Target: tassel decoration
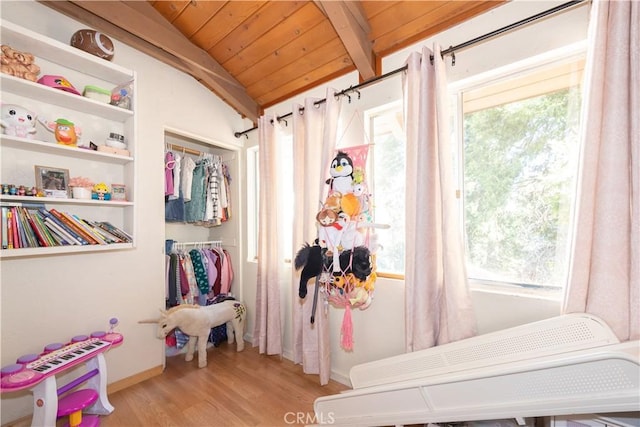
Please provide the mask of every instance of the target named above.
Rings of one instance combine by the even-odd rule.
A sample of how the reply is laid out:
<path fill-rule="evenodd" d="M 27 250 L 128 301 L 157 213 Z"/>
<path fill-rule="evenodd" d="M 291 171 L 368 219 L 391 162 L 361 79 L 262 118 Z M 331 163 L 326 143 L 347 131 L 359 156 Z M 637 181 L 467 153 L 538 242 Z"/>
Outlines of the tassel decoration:
<path fill-rule="evenodd" d="M 351 308 L 350 304 L 346 304 L 343 319 L 341 330 L 341 347 L 346 351 L 353 351 L 353 328 L 351 312 Z"/>

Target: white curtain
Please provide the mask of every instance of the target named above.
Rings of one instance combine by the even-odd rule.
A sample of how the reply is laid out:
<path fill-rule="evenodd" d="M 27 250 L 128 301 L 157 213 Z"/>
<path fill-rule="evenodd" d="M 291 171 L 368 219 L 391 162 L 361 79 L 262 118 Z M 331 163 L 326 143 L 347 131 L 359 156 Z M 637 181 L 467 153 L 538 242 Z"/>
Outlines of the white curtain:
<path fill-rule="evenodd" d="M 312 245 L 317 237 L 317 231 L 315 218 L 324 199 L 325 184 L 336 141 L 337 127 L 341 103 L 334 98 L 335 89 L 328 88 L 325 104 L 316 105 L 317 99 L 305 99 L 304 114 L 299 113 L 301 105 L 293 105 L 294 189 L 295 207 L 293 228 L 293 254 L 297 252 L 304 243 Z M 323 302 L 321 294 L 316 308 L 314 324 L 310 324 L 315 285 L 315 281 L 309 280 L 307 296 L 303 299 L 298 298 L 298 290 L 300 278 L 299 272 L 293 271 L 291 282 L 291 293 L 293 300 L 293 334 L 294 362 L 303 365 L 303 371 L 308 374 L 318 374 L 322 385 L 328 384 L 330 376 L 330 347 L 328 309 Z"/>
<path fill-rule="evenodd" d="M 593 2 L 589 32 L 589 50 L 587 58 L 583 115 L 581 167 L 570 278 L 563 312 L 587 312 L 602 318 L 622 341 L 639 339 L 640 269 L 640 1 L 602 1 L 598 0 Z"/>
<path fill-rule="evenodd" d="M 278 178 L 280 165 L 278 153 L 283 144 L 279 140 L 279 124 L 275 117 L 261 116 L 258 123 L 259 141 L 259 170 L 260 174 L 258 260 L 255 325 L 253 335 L 253 346 L 259 346 L 259 352 L 271 355 L 282 354 L 282 342 L 280 296 L 280 284 L 287 281 L 282 277 L 284 256 L 280 230 L 283 226 L 280 213 L 282 206 Z"/>
<path fill-rule="evenodd" d="M 413 53 L 407 61 L 408 69 L 403 79 L 403 90 L 405 106 L 406 152 L 406 237 L 405 274 L 405 334 L 406 352 L 414 351 L 470 337 L 476 334 L 476 323 L 468 287 L 464 253 L 453 181 L 452 149 L 449 130 L 448 97 L 446 89 L 445 64 L 441 56 L 439 46 L 434 46 L 433 52 L 425 47 L 421 53 Z M 433 65 L 429 59 L 433 55 Z"/>

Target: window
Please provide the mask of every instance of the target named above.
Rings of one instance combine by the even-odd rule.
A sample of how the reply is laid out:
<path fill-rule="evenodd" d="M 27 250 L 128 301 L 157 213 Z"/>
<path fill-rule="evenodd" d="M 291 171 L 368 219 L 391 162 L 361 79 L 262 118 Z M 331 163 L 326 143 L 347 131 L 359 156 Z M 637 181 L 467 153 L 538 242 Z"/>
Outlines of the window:
<path fill-rule="evenodd" d="M 247 149 L 247 261 L 256 261 L 258 252 L 258 234 L 259 212 L 259 190 L 260 186 L 259 159 L 259 152 L 257 145 Z"/>
<path fill-rule="evenodd" d="M 369 153 L 369 181 L 373 197 L 374 211 L 374 222 L 389 225 L 389 229 L 377 230 L 378 242 L 382 248 L 375 260 L 379 275 L 404 276 L 405 234 L 405 135 L 403 125 L 403 114 L 401 102 L 396 102 L 377 109 L 368 111 L 366 116 L 369 127 L 370 140 L 373 146 Z"/>
<path fill-rule="evenodd" d="M 462 202 L 464 230 L 469 278 L 482 283 L 507 284 L 560 291 L 564 286 L 568 270 L 571 216 L 575 192 L 575 180 L 577 172 L 578 132 L 581 94 L 579 85 L 583 63 L 582 58 L 571 61 L 552 64 L 518 73 L 507 78 L 490 81 L 458 92 L 457 99 L 461 100 L 462 126 L 462 155 L 459 163 L 463 192 Z"/>
<path fill-rule="evenodd" d="M 568 59 L 538 59 L 527 61 L 527 66 L 505 70 L 491 78 L 452 86 L 453 100 L 452 117 L 454 140 L 460 140 L 455 155 L 461 193 L 459 201 L 467 254 L 469 279 L 475 284 L 517 286 L 521 289 L 558 291 L 564 287 L 568 269 L 568 254 L 577 169 L 578 135 L 583 57 L 572 53 Z M 379 273 L 400 277 L 404 276 L 405 144 L 401 103 L 397 102 L 365 113 L 373 149 L 370 153 L 369 179 L 373 184 L 375 222 L 390 224 L 391 230 L 378 230 L 379 242 L 383 248 L 376 260 Z"/>
<path fill-rule="evenodd" d="M 293 143 L 291 133 L 281 133 L 282 138 L 279 144 L 277 156 L 279 165 L 278 172 L 278 182 L 282 183 L 281 202 L 282 206 L 281 213 L 281 230 L 284 261 L 289 263 L 293 257 L 291 245 L 293 230 L 289 225 L 293 223 L 293 205 L 294 201 L 293 194 Z M 248 240 L 247 257 L 248 261 L 257 261 L 258 249 L 260 177 L 260 155 L 258 145 L 247 149 L 247 226 Z"/>

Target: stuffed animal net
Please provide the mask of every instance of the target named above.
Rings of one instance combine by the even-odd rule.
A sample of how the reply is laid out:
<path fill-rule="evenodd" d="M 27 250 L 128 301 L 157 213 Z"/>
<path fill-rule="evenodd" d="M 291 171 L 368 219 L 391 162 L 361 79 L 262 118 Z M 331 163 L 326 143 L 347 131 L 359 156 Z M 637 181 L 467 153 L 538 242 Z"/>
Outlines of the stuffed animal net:
<path fill-rule="evenodd" d="M 307 293 L 307 283 L 310 278 L 317 277 L 317 283 L 328 302 L 334 306 L 345 309 L 341 331 L 341 346 L 348 351 L 353 350 L 353 336 L 351 314 L 351 308 L 365 309 L 371 304 L 376 276 L 375 268 L 376 238 L 373 229 L 381 226 L 372 222 L 372 200 L 365 177 L 365 168 L 368 151 L 368 144 L 339 150 L 330 165 L 330 178 L 326 180 L 327 188 L 326 197 L 316 217 L 318 228 L 318 238 L 313 246 L 305 244 L 297 254 L 294 263 L 296 269 L 302 269 L 299 291 L 299 297 L 304 298 Z"/>

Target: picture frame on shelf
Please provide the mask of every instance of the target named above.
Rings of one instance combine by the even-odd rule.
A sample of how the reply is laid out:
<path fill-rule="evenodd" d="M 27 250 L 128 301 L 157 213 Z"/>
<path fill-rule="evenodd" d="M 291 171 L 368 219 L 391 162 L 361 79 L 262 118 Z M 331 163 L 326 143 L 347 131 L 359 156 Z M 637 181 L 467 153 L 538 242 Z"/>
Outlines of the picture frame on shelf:
<path fill-rule="evenodd" d="M 68 185 L 70 180 L 69 175 L 69 170 L 65 169 L 45 166 L 41 166 L 35 165 L 35 176 L 36 188 L 42 190 L 46 197 L 59 198 L 69 198 L 69 189 Z"/>
<path fill-rule="evenodd" d="M 111 200 L 120 201 L 125 201 L 127 200 L 126 195 L 126 185 L 122 184 L 111 184 Z"/>

